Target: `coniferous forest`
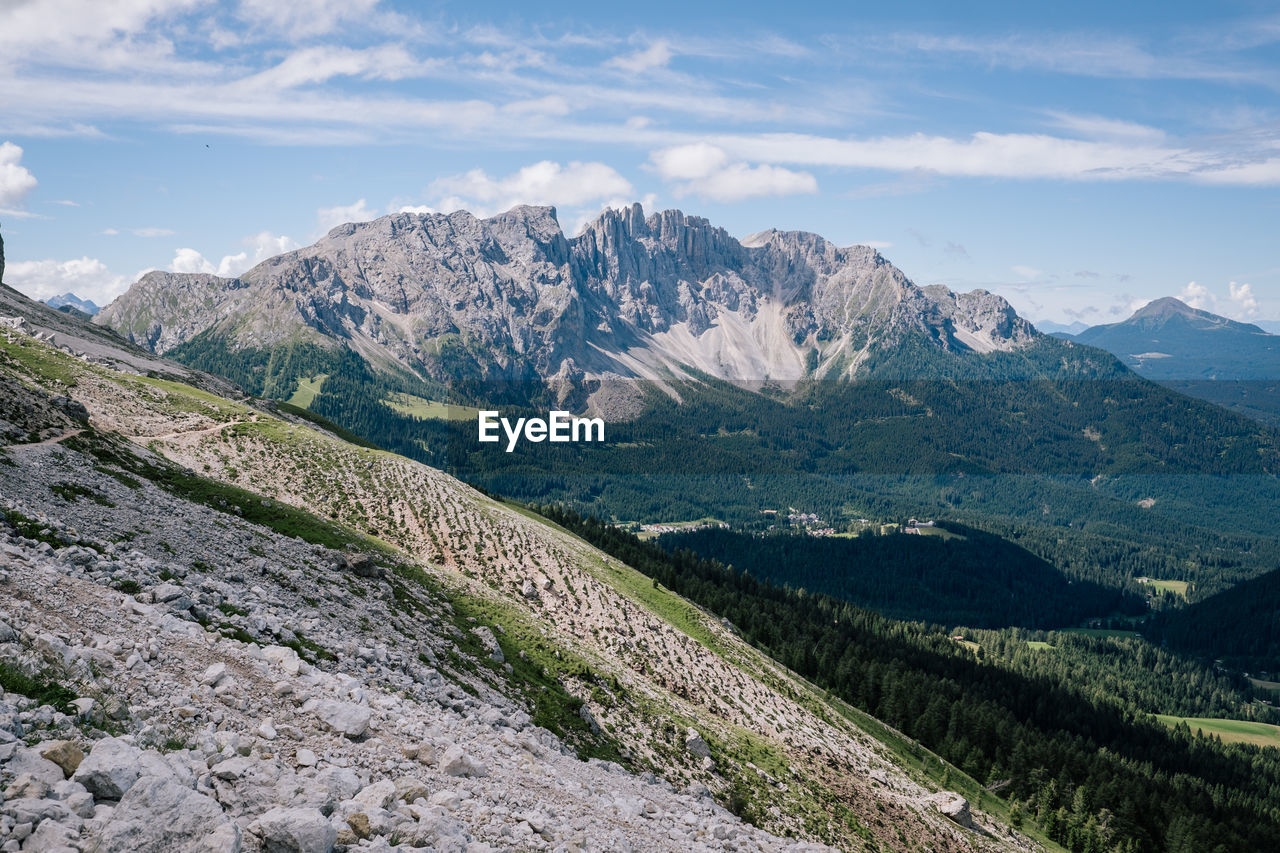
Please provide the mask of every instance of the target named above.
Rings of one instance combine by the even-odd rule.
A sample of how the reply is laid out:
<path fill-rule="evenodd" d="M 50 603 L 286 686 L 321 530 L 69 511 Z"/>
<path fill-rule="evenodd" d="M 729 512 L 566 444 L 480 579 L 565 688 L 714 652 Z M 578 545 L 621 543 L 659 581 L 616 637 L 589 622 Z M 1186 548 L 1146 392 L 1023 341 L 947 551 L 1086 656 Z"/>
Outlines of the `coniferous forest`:
<path fill-rule="evenodd" d="M 1214 674 L 1215 670 L 1148 645 L 1114 646 L 1112 641 L 1013 630 L 965 633 L 967 644 L 951 639 L 956 628 L 892 620 L 829 596 L 786 589 L 683 550 L 673 554 L 604 523 L 561 508 L 541 507 L 542 514 L 731 623 L 748 640 L 813 682 L 914 738 L 1012 803 L 1016 821 L 1034 821 L 1049 836 L 1076 853 L 1243 851 L 1280 850 L 1280 750 L 1220 742 L 1155 722 L 1151 713 L 1217 714 L 1249 702 L 1266 720 L 1279 721 L 1269 707 L 1255 705 L 1247 681 Z"/>

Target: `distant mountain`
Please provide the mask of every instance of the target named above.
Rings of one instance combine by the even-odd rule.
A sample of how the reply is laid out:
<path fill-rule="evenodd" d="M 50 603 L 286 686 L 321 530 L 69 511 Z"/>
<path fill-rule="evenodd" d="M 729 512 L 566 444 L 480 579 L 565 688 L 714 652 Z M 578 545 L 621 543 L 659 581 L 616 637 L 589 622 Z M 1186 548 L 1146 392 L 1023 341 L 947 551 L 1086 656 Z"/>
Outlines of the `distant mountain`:
<path fill-rule="evenodd" d="M 1239 322 L 1191 307 L 1173 297 L 1165 297 L 1149 303 L 1123 322 L 1092 327 L 1074 336 L 1077 342 L 1108 349 L 1140 373 L 1154 379 L 1202 380 L 1280 378 L 1280 337 L 1270 335 L 1258 326 Z"/>
<path fill-rule="evenodd" d="M 1166 297 L 1149 303 L 1124 322 L 1093 327 L 1073 337 L 1077 342 L 1106 349 L 1142 375 L 1187 394 L 1217 403 L 1272 422 L 1280 422 L 1280 336 L 1272 335 L 1256 325 L 1239 322 L 1188 306 L 1176 298 Z"/>
<path fill-rule="evenodd" d="M 1034 324 L 1036 329 L 1042 333 L 1052 335 L 1066 337 L 1072 337 L 1090 328 L 1088 324 L 1078 321 L 1073 322 L 1069 324 L 1064 324 L 1052 321 L 1038 321 Z"/>
<path fill-rule="evenodd" d="M 91 300 L 81 299 L 73 293 L 68 292 L 63 294 L 46 299 L 45 304 L 57 309 L 61 309 L 65 307 L 71 307 L 89 316 L 94 316 L 102 309 Z"/>

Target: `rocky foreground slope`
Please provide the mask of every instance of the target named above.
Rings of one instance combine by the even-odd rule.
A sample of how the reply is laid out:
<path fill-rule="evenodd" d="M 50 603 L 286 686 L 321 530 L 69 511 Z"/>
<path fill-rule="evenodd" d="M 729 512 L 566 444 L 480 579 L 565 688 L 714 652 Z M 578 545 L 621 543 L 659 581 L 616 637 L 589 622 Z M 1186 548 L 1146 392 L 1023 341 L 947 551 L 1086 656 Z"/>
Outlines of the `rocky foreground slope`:
<path fill-rule="evenodd" d="M 1035 845 L 954 795 L 941 792 L 860 726 L 867 725 L 746 645 L 726 626 L 579 541 L 420 464 L 343 442 L 309 423 L 181 383 L 128 373 L 67 352 L 15 320 L 0 329 L 0 509 L 0 684 L 0 850 L 661 850 L 896 849 L 969 850 L 1032 849 Z"/>

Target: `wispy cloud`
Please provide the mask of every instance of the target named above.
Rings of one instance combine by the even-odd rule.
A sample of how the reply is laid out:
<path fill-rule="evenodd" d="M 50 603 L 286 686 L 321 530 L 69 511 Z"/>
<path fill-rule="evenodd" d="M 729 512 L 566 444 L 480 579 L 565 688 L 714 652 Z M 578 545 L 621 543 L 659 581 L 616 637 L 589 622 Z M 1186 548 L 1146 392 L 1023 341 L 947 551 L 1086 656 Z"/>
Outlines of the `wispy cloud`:
<path fill-rule="evenodd" d="M 1069 32 L 1060 34 L 1019 33 L 1003 36 L 975 36 L 920 34 L 899 36 L 893 43 L 900 49 L 926 54 L 960 57 L 988 67 L 1003 67 L 1015 70 L 1035 70 L 1089 77 L 1150 79 L 1177 79 L 1258 84 L 1274 88 L 1280 85 L 1280 76 L 1273 67 L 1255 66 L 1229 54 L 1208 59 L 1199 51 L 1173 50 L 1157 51 L 1131 38 L 1118 37 L 1096 32 Z"/>
<path fill-rule="evenodd" d="M 632 74 L 639 74 L 657 68 L 665 67 L 674 55 L 671 45 L 665 40 L 656 40 L 643 49 L 612 58 L 605 64 Z"/>

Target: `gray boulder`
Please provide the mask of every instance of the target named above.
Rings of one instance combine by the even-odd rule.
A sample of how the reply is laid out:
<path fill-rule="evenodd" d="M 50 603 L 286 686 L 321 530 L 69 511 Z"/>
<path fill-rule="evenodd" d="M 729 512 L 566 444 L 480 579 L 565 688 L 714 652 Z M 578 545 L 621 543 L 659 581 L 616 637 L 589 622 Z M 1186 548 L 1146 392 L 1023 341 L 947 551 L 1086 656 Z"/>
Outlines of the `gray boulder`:
<path fill-rule="evenodd" d="M 124 795 L 88 853 L 103 853 L 128 850 L 137 853 L 236 853 L 241 849 L 241 834 L 238 826 L 225 815 L 216 801 L 169 778 L 146 776 L 138 779 Z"/>
<path fill-rule="evenodd" d="M 329 728 L 350 738 L 357 738 L 365 734 L 368 730 L 371 719 L 371 709 L 367 706 L 329 700 L 319 702 L 315 710 L 316 715 Z"/>
<path fill-rule="evenodd" d="M 328 853 L 332 850 L 338 833 L 318 808 L 274 808 L 262 815 L 255 823 L 263 843 L 264 853 Z"/>
<path fill-rule="evenodd" d="M 79 765 L 72 778 L 98 799 L 112 801 L 121 799 L 140 776 L 145 775 L 173 779 L 175 775 L 173 770 L 158 753 L 141 750 L 119 739 L 108 737 L 95 743 L 89 754 Z"/>

